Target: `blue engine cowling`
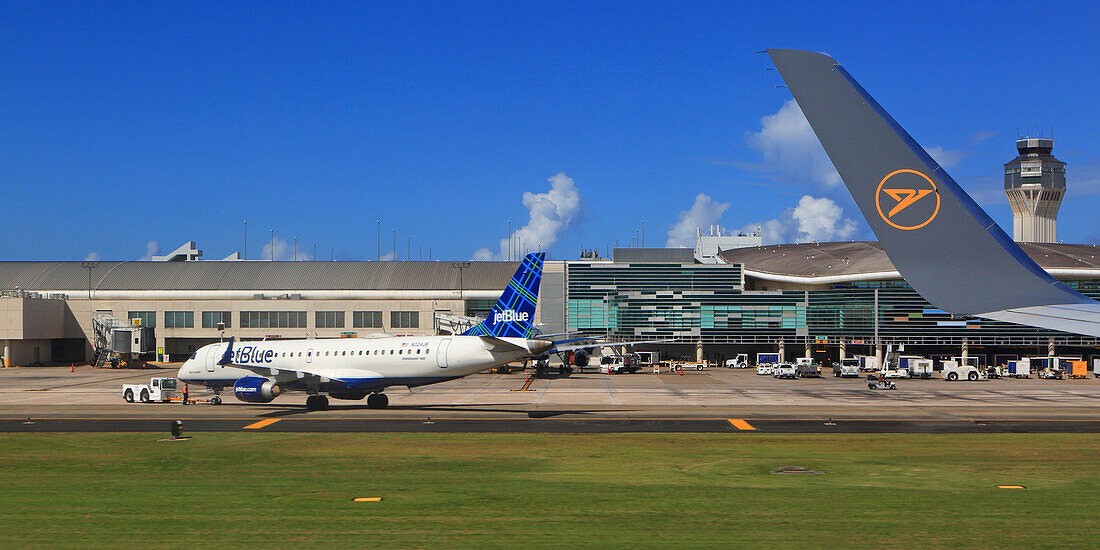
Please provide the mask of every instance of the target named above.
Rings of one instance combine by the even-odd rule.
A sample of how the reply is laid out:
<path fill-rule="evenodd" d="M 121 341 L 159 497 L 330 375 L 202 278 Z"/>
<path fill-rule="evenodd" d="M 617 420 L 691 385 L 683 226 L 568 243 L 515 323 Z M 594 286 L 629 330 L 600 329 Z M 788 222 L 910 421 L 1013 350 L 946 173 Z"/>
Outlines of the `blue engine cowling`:
<path fill-rule="evenodd" d="M 241 378 L 234 383 L 234 392 L 237 398 L 241 401 L 252 403 L 267 403 L 272 401 L 276 397 L 282 393 L 282 388 L 273 380 L 267 378 L 251 376 Z"/>
<path fill-rule="evenodd" d="M 576 350 L 573 354 L 573 365 L 580 367 L 586 367 L 589 363 L 590 354 L 585 350 Z"/>

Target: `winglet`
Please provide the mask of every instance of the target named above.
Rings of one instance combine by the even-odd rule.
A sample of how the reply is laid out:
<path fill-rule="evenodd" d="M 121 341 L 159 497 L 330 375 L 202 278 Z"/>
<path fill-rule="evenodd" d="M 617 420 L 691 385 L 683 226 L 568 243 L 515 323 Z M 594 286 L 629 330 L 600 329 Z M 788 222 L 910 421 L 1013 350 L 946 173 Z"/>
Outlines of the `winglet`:
<path fill-rule="evenodd" d="M 217 363 L 219 365 L 228 365 L 232 363 L 234 337 L 231 337 L 228 341 L 227 347 L 222 357 Z"/>
<path fill-rule="evenodd" d="M 769 55 L 892 263 L 916 291 L 938 308 L 960 315 L 979 315 L 1015 308 L 1071 304 L 1092 304 L 1096 303 L 1061 283 L 1036 264 L 833 58 L 819 53 L 795 50 L 769 49 Z"/>

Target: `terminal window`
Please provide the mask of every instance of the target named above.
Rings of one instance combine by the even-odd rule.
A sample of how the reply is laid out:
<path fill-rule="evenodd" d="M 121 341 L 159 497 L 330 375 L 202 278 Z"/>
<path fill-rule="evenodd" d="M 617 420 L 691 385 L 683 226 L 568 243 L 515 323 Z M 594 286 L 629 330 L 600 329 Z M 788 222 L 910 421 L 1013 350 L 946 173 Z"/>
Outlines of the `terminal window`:
<path fill-rule="evenodd" d="M 230 311 L 202 311 L 202 328 L 217 328 L 218 323 L 224 323 L 225 328 L 232 328 Z"/>
<path fill-rule="evenodd" d="M 391 311 L 391 328 L 419 328 L 419 311 Z"/>
<path fill-rule="evenodd" d="M 240 314 L 240 328 L 307 328 L 306 315 L 306 311 L 242 311 Z"/>
<path fill-rule="evenodd" d="M 345 311 L 316 311 L 316 328 L 345 328 Z"/>
<path fill-rule="evenodd" d="M 165 311 L 165 328 L 194 328 L 194 311 Z"/>
<path fill-rule="evenodd" d="M 353 328 L 383 328 L 382 319 L 382 311 L 353 311 Z"/>
<path fill-rule="evenodd" d="M 130 311 L 128 314 L 132 326 L 134 319 L 140 319 L 140 326 L 154 328 L 156 325 L 156 311 Z"/>

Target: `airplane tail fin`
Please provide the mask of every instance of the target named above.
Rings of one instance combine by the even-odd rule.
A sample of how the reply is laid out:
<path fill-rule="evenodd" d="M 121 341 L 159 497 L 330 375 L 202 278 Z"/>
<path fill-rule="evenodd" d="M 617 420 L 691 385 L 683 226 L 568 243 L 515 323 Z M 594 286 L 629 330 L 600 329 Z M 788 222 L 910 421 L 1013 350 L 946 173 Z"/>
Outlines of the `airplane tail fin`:
<path fill-rule="evenodd" d="M 486 320 L 475 326 L 463 334 L 465 335 L 526 338 L 531 334 L 545 253 L 531 253 L 525 257 Z"/>
<path fill-rule="evenodd" d="M 930 303 L 950 313 L 1002 319 L 1060 330 L 1081 330 L 1055 321 L 1010 319 L 1005 312 L 1053 305 L 1070 309 L 1091 308 L 1100 305 L 1062 284 L 1037 265 L 835 60 L 823 54 L 796 50 L 774 49 L 766 50 L 891 261 L 907 282 Z M 1030 309 L 1031 313 L 1057 317 L 1062 313 Z"/>

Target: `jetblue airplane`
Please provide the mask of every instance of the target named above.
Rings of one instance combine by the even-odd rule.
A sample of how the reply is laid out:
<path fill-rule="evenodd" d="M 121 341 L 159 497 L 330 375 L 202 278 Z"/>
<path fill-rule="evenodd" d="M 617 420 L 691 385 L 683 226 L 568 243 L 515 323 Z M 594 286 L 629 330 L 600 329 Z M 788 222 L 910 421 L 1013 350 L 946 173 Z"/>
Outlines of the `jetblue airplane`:
<path fill-rule="evenodd" d="M 928 154 L 833 58 L 819 53 L 784 49 L 766 50 L 888 256 L 904 279 L 923 297 L 938 308 L 958 315 L 971 316 L 1100 337 L 1100 303 L 1080 294 L 1055 279 L 1031 259 Z"/>
<path fill-rule="evenodd" d="M 419 386 L 452 380 L 514 361 L 547 354 L 556 342 L 530 337 L 544 259 L 544 253 L 533 253 L 526 256 L 487 319 L 462 335 L 452 336 L 394 337 L 370 339 L 324 339 L 248 342 L 210 344 L 199 349 L 179 368 L 178 379 L 189 384 L 200 384 L 214 390 L 213 404 L 221 403 L 220 391 L 231 386 L 239 400 L 251 403 L 268 403 L 285 391 L 300 391 L 309 393 L 306 404 L 309 410 L 326 410 L 329 398 L 355 400 L 367 399 L 368 408 L 387 408 L 389 399 L 382 391 L 389 386 Z"/>

